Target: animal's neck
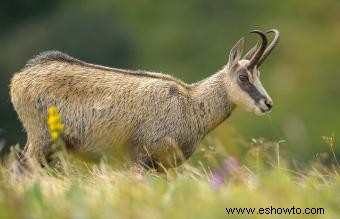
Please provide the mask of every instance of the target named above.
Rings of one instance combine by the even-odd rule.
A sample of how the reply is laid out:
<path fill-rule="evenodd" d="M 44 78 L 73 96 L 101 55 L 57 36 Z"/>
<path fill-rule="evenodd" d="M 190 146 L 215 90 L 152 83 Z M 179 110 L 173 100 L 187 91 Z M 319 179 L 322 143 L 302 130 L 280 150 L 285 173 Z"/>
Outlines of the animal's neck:
<path fill-rule="evenodd" d="M 200 131 L 203 135 L 203 136 L 213 129 L 225 120 L 231 113 L 234 107 L 230 102 L 228 96 L 226 85 L 224 81 L 225 75 L 225 71 L 220 71 L 206 79 L 192 85 L 193 97 L 193 103 L 192 108 L 198 123 L 201 130 Z"/>

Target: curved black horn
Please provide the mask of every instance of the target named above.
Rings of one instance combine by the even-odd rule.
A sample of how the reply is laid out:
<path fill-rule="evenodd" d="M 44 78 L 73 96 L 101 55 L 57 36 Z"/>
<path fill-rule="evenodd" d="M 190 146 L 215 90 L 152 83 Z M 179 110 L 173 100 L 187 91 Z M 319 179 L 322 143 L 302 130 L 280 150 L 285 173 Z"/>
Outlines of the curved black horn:
<path fill-rule="evenodd" d="M 265 32 L 268 34 L 269 33 L 275 33 L 275 35 L 271 43 L 270 44 L 266 49 L 263 54 L 257 65 L 260 66 L 262 63 L 267 57 L 275 47 L 278 43 L 279 42 L 280 34 L 278 30 L 274 29 L 271 29 Z"/>
<path fill-rule="evenodd" d="M 250 61 L 248 67 L 248 69 L 252 69 L 257 65 L 261 58 L 263 54 L 264 53 L 267 46 L 267 41 L 266 34 L 259 30 L 254 30 L 249 33 L 254 33 L 258 34 L 261 37 L 262 41 L 258 50 L 254 56 Z"/>

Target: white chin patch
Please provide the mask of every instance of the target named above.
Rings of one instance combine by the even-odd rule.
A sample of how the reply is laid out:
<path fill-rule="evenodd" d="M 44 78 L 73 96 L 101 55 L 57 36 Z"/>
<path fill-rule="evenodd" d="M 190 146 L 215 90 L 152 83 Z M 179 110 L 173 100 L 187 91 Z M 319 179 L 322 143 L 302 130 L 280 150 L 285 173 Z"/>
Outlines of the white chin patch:
<path fill-rule="evenodd" d="M 268 112 L 264 112 L 258 107 L 254 107 L 253 112 L 258 116 L 262 116 L 266 114 Z"/>

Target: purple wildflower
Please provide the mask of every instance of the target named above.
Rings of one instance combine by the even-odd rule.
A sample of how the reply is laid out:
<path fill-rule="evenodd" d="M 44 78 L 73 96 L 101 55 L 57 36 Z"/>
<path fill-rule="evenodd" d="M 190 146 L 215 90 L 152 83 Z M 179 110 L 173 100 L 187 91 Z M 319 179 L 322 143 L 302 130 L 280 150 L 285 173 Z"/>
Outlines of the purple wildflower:
<path fill-rule="evenodd" d="M 210 185 L 215 189 L 218 189 L 224 185 L 228 177 L 233 175 L 237 173 L 240 169 L 240 165 L 238 160 L 236 158 L 232 157 L 228 157 L 223 161 L 223 165 L 222 168 L 214 170 L 212 174 L 212 177 L 210 181 Z"/>
<path fill-rule="evenodd" d="M 232 157 L 229 157 L 225 159 L 223 165 L 223 169 L 226 171 L 227 175 L 232 175 L 238 172 L 240 168 L 240 166 L 239 162 L 236 158 Z"/>

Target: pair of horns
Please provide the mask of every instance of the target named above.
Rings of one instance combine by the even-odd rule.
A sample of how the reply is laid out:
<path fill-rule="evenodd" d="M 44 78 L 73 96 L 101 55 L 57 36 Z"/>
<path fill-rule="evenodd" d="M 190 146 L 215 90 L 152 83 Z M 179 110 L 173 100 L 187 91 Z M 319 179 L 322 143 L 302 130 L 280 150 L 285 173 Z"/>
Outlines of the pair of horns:
<path fill-rule="evenodd" d="M 277 44 L 279 40 L 280 34 L 278 30 L 274 29 L 271 29 L 265 32 L 265 33 L 259 30 L 254 30 L 249 33 L 254 33 L 258 34 L 261 38 L 261 42 L 259 43 L 254 47 L 245 55 L 246 59 L 249 59 L 250 63 L 249 61 L 248 69 L 252 69 L 256 66 L 260 66 L 267 57 L 275 47 Z M 269 33 L 275 33 L 275 35 L 271 43 L 267 46 L 268 42 L 268 40 L 266 34 L 268 34 Z M 247 57 L 250 56 L 251 54 L 251 57 Z"/>

